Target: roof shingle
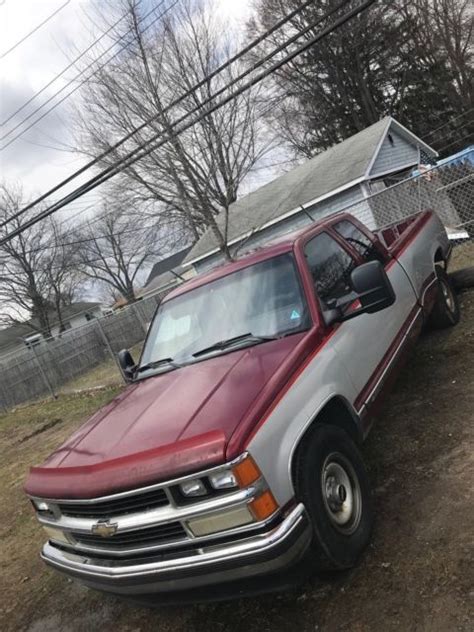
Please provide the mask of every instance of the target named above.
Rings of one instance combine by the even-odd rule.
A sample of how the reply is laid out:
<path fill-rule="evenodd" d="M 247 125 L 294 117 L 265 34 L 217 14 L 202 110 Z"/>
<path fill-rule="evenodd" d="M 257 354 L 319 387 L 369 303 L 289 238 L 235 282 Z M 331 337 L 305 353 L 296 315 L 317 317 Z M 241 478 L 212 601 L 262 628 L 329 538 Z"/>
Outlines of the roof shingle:
<path fill-rule="evenodd" d="M 371 160 L 392 119 L 387 116 L 376 123 L 300 165 L 235 202 L 229 208 L 228 238 L 230 242 L 295 209 L 299 206 L 321 197 L 365 175 Z M 189 262 L 204 255 L 217 247 L 213 232 L 208 229 L 187 255 L 185 262 Z M 217 224 L 223 229 L 225 219 L 222 213 L 217 217 Z"/>

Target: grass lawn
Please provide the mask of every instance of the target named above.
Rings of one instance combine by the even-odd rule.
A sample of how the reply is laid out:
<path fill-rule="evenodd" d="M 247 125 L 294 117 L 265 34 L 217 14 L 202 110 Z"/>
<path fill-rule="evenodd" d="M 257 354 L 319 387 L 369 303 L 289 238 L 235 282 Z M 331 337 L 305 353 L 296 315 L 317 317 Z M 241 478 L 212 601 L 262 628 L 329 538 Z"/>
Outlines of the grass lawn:
<path fill-rule="evenodd" d="M 116 362 L 111 358 L 110 359 L 94 368 L 88 372 L 68 382 L 61 388 L 59 392 L 64 394 L 68 394 L 89 389 L 94 389 L 98 387 L 106 387 L 123 385 L 124 383 Z M 139 343 L 129 350 L 137 363 L 140 356 L 143 343 Z"/>

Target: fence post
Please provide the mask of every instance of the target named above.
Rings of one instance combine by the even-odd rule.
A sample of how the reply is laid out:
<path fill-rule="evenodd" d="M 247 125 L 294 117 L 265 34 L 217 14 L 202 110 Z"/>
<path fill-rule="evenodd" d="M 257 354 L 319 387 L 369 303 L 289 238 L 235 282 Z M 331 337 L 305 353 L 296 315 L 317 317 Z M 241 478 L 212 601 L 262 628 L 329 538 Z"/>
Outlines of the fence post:
<path fill-rule="evenodd" d="M 145 337 L 147 332 L 147 328 L 137 307 L 135 303 L 132 303 L 130 306 L 138 322 L 141 327 L 143 332 L 143 336 Z"/>
<path fill-rule="evenodd" d="M 106 348 L 112 357 L 116 364 L 118 368 L 124 382 L 126 382 L 125 376 L 118 360 L 117 354 L 113 350 L 107 337 L 99 318 L 95 319 L 95 321 L 97 324 L 100 335 L 104 343 Z"/>
<path fill-rule="evenodd" d="M 32 345 L 31 348 L 38 367 L 38 369 L 46 386 L 50 393 L 53 399 L 57 399 L 57 395 L 54 391 L 53 387 L 49 380 L 41 362 L 38 356 L 34 345 Z"/>
<path fill-rule="evenodd" d="M 0 407 L 4 410 L 2 411 L 6 413 L 8 412 L 7 399 L 4 388 L 3 389 L 3 385 L 0 381 Z"/>

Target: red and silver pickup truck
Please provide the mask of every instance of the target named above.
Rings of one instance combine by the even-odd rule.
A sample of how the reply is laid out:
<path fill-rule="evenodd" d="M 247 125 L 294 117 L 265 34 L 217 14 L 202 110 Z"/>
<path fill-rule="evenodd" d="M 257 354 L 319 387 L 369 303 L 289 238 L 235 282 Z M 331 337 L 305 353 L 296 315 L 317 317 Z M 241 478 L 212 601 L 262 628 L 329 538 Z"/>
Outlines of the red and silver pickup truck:
<path fill-rule="evenodd" d="M 459 319 L 459 306 L 446 272 L 450 250 L 445 230 L 435 214 L 426 211 L 374 234 L 348 214 L 335 215 L 188 282 L 168 294 L 155 313 L 138 365 L 125 350 L 119 357 L 130 384 L 114 400 L 96 413 L 40 466 L 32 468 L 25 487 L 48 538 L 41 555 L 47 564 L 93 588 L 140 599 L 199 599 L 205 594 L 217 597 L 222 591 L 261 590 L 283 580 L 292 581 L 298 568 L 345 569 L 354 565 L 370 539 L 373 514 L 369 481 L 359 449 L 370 428 L 378 403 L 410 346 L 427 320 L 439 328 L 454 325 Z"/>

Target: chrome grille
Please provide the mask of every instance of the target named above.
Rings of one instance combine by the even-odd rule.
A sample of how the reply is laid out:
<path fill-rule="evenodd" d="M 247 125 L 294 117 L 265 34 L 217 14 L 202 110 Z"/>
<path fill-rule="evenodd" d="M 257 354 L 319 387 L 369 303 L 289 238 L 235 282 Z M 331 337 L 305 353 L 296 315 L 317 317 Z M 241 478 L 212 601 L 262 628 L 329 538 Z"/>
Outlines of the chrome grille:
<path fill-rule="evenodd" d="M 78 533 L 71 533 L 77 542 L 86 546 L 92 546 L 103 549 L 108 549 L 112 550 L 131 546 L 135 547 L 146 546 L 154 544 L 161 544 L 172 541 L 175 541 L 187 538 L 187 534 L 180 522 L 173 522 L 156 526 L 127 532 L 117 533 L 110 537 L 106 538 L 99 535 Z"/>
<path fill-rule="evenodd" d="M 59 502 L 58 506 L 62 515 L 66 516 L 82 518 L 107 519 L 111 517 L 149 510 L 169 505 L 168 498 L 164 489 L 159 488 L 151 491 L 97 502 L 79 503 L 63 503 Z"/>

